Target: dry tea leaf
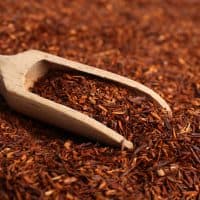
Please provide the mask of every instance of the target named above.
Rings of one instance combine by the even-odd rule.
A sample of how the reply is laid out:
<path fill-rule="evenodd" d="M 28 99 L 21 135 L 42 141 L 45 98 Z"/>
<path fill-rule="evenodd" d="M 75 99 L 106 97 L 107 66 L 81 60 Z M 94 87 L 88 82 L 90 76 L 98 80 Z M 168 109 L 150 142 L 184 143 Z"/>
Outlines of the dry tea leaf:
<path fill-rule="evenodd" d="M 100 0 L 96 1 L 84 0 L 69 1 L 63 0 L 55 1 L 51 0 L 41 1 L 8 0 L 0 2 L 0 54 L 9 55 L 21 52 L 28 49 L 38 49 L 73 60 L 111 71 L 143 83 L 159 93 L 170 105 L 173 110 L 173 118 L 169 119 L 165 117 L 156 105 L 141 95 L 117 85 L 78 74 L 65 73 L 51 74 L 38 89 L 45 97 L 65 104 L 83 112 L 122 134 L 134 143 L 135 151 L 131 152 L 103 145 L 78 137 L 67 131 L 59 130 L 46 124 L 23 116 L 12 111 L 1 96 L 0 99 L 0 199 L 68 199 L 72 200 L 89 199 L 199 199 L 200 171 L 199 155 L 200 151 L 200 111 L 199 107 L 200 89 L 199 79 L 200 75 L 200 23 L 199 19 L 200 1 L 196 0 L 169 1 L 140 0 L 128 1 L 124 0 L 112 1 Z M 67 177 L 77 177 L 76 181 L 70 184 L 63 184 Z M 113 114 L 114 111 L 127 111 L 123 114 Z M 97 105 L 103 106 L 104 110 L 100 109 Z M 80 98 L 84 96 L 89 98 Z"/>

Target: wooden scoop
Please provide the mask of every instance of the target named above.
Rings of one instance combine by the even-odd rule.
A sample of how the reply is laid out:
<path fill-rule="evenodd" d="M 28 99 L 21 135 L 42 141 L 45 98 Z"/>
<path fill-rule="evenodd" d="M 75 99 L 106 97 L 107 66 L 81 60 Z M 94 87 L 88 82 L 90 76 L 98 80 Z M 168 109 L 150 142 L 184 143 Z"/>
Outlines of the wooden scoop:
<path fill-rule="evenodd" d="M 113 81 L 129 87 L 130 88 L 136 89 L 146 94 L 152 98 L 171 115 L 172 113 L 170 108 L 166 102 L 156 92 L 137 82 L 116 74 L 93 67 L 61 58 L 50 54 L 35 50 L 30 50 L 28 51 L 11 56 L 0 56 L 0 91 L 6 100 L 10 107 L 19 112 L 37 119 L 71 131 L 78 134 L 97 140 L 110 145 L 121 146 L 131 149 L 133 148 L 133 144 L 121 135 L 118 133 L 92 118 L 91 118 L 84 114 L 69 107 L 51 101 L 29 91 L 29 88 L 33 86 L 34 82 L 45 74 L 50 68 L 64 70 L 74 70 L 82 72 Z"/>

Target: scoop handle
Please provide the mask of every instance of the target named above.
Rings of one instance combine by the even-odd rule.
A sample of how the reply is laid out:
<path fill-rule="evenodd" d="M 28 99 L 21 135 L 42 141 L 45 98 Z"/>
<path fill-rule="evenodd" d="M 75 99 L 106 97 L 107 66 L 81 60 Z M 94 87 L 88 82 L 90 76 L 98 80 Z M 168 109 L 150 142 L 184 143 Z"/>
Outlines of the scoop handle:
<path fill-rule="evenodd" d="M 3 69 L 8 60 L 8 58 L 11 56 L 1 55 L 0 56 L 0 94 L 3 95 L 5 91 L 5 87 L 3 77 Z"/>

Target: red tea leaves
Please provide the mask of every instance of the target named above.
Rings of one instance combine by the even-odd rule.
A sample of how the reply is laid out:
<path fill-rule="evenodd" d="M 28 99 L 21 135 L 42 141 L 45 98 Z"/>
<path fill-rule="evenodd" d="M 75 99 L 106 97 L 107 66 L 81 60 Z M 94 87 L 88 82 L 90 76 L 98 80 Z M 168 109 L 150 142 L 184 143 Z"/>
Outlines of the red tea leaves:
<path fill-rule="evenodd" d="M 34 86 L 31 91 L 56 102 L 65 105 L 82 112 L 85 114 L 90 116 L 125 136 L 127 136 L 129 140 L 134 140 L 134 135 L 141 133 L 137 131 L 148 127 L 150 133 L 151 129 L 149 128 L 152 127 L 152 131 L 160 124 L 162 127 L 162 119 L 158 115 L 163 113 L 147 98 L 141 97 L 136 94 L 134 90 L 128 89 L 121 86 L 112 82 L 109 82 L 92 76 L 79 74 L 76 72 L 54 71 L 50 71 L 47 75 L 39 80 Z M 135 103 L 128 101 L 135 98 L 136 99 L 140 99 L 140 104 L 136 101 Z M 95 103 L 90 101 L 92 98 L 95 99 Z"/>
<path fill-rule="evenodd" d="M 82 98 L 66 93 L 61 88 L 57 91 L 60 95 L 60 90 L 64 93 L 62 98 L 69 102 L 77 102 L 76 108 L 88 115 L 92 114 L 91 109 L 98 111 L 97 120 L 102 120 L 98 116 L 110 117 L 114 122 L 103 121 L 108 126 L 131 138 L 135 145 L 134 153 L 97 144 L 88 140 L 72 137 L 72 133 L 54 128 L 25 117 L 12 111 L 6 104 L 4 100 L 0 98 L 0 199 L 153 199 L 200 199 L 200 166 L 199 162 L 200 148 L 200 110 L 199 106 L 200 72 L 200 26 L 199 1 L 191 0 L 173 1 L 142 0 L 129 1 L 125 0 L 113 1 L 100 0 L 92 2 L 88 0 L 64 1 L 66 0 L 28 1 L 23 0 L 13 1 L 0 1 L 0 54 L 12 54 L 29 49 L 39 49 L 84 63 L 111 71 L 141 82 L 153 89 L 166 99 L 173 110 L 173 120 L 166 119 L 149 100 L 133 93 L 131 98 L 125 100 L 127 105 L 133 104 L 135 109 L 121 107 L 115 108 L 116 102 L 124 102 L 124 94 L 122 100 L 112 101 L 114 90 L 108 94 L 103 93 L 105 97 L 103 103 L 94 97 L 98 88 L 92 87 L 90 96 L 82 95 Z M 82 75 L 76 78 L 69 75 L 67 85 L 77 80 L 77 82 L 84 81 Z M 102 105 L 108 112 L 100 108 L 95 105 Z M 159 176 L 159 170 L 163 171 L 163 176 Z M 121 88 L 114 84 L 113 87 L 117 89 Z M 125 114 L 116 114 L 112 112 L 120 112 Z M 51 91 L 48 98 L 52 98 Z M 131 109 L 131 113 L 126 111 Z"/>

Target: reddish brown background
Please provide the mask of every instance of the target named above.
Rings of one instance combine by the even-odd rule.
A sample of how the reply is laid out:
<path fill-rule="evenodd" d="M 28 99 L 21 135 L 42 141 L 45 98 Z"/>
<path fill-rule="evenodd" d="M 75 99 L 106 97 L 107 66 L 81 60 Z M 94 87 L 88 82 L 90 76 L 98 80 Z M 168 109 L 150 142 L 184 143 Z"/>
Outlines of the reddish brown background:
<path fill-rule="evenodd" d="M 104 147 L 66 136 L 60 137 L 64 133 L 57 129 L 53 129 L 16 113 L 9 109 L 2 98 L 0 105 L 0 195 L 1 199 L 57 199 L 145 199 L 178 199 L 182 197 L 193 199 L 199 198 L 200 184 L 200 142 L 199 138 L 200 126 L 200 99 L 200 2 L 193 0 L 174 1 L 144 0 L 133 1 L 123 0 L 100 0 L 96 1 L 84 0 L 69 1 L 65 0 L 56 1 L 52 0 L 44 1 L 5 0 L 0 2 L 0 54 L 13 54 L 29 49 L 38 49 L 71 59 L 109 70 L 141 82 L 152 88 L 167 100 L 173 109 L 174 117 L 172 121 L 173 127 L 171 132 L 163 131 L 164 139 L 159 135 L 156 139 L 142 134 L 150 141 L 147 148 L 142 146 L 134 152 L 122 151 L 108 147 Z M 159 176 L 159 169 L 170 172 L 164 176 Z"/>

